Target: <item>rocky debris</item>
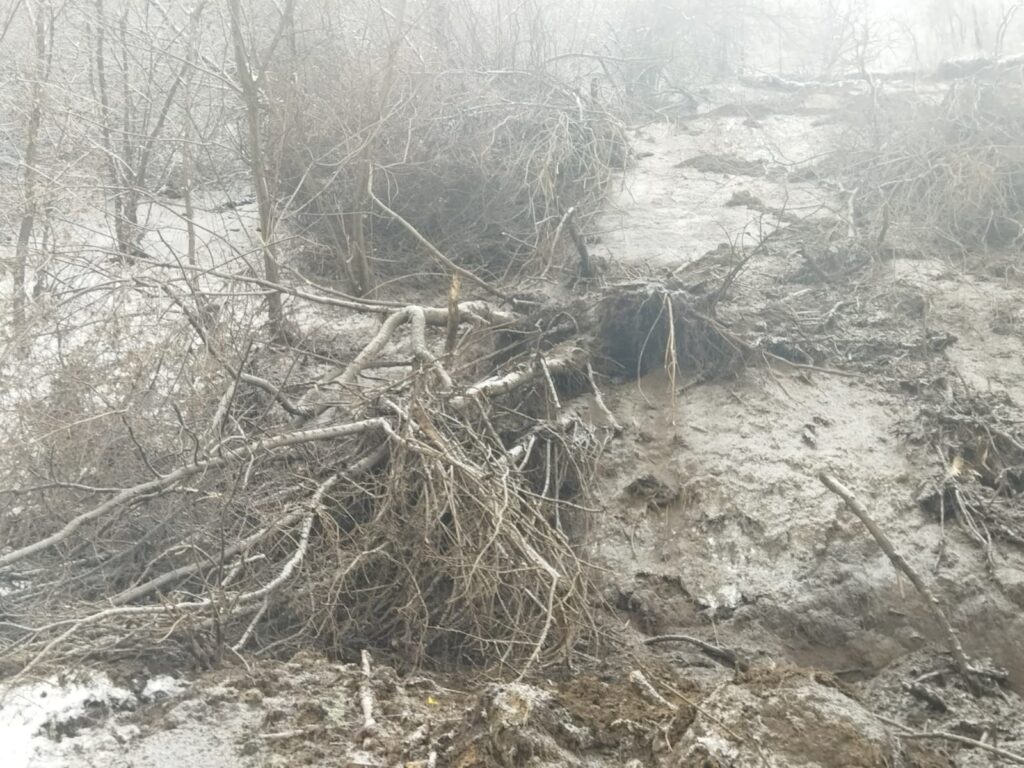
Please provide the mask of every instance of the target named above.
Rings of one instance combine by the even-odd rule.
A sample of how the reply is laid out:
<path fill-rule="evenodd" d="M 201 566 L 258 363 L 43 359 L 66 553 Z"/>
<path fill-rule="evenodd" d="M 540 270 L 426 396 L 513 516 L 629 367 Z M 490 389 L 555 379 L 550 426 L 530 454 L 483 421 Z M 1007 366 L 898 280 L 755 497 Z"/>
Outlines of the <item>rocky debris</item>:
<path fill-rule="evenodd" d="M 663 507 L 675 501 L 680 495 L 680 488 L 672 487 L 652 474 L 644 474 L 631 481 L 625 489 L 626 493 L 636 498 L 644 500 L 652 507 Z"/>
<path fill-rule="evenodd" d="M 464 737 L 465 744 L 456 746 L 453 764 L 459 768 L 475 766 L 498 765 L 509 768 L 516 766 L 579 766 L 583 763 L 574 756 L 592 743 L 593 738 L 588 729 L 574 724 L 571 715 L 559 704 L 551 693 L 537 687 L 520 683 L 490 686 L 482 695 Z"/>
<path fill-rule="evenodd" d="M 448 758 L 457 768 L 500 768 L 617 767 L 638 760 L 640 765 L 660 764 L 670 745 L 679 739 L 693 718 L 693 709 L 672 683 L 683 685 L 678 681 L 651 683 L 638 669 L 628 674 L 604 679 L 586 675 L 573 677 L 552 688 L 547 684 L 512 683 L 489 686 L 460 728 Z"/>

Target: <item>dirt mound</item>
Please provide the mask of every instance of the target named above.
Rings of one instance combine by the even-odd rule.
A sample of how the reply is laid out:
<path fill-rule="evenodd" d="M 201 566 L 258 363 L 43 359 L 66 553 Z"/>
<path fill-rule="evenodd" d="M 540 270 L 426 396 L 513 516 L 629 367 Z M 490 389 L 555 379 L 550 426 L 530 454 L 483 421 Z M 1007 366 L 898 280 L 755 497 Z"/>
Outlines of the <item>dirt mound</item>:
<path fill-rule="evenodd" d="M 699 155 L 680 162 L 677 167 L 694 169 L 701 172 L 728 175 L 751 176 L 756 177 L 765 175 L 767 171 L 765 164 L 759 161 L 752 161 L 740 157 L 727 155 Z"/>
<path fill-rule="evenodd" d="M 904 765 L 916 768 L 951 768 L 953 762 L 940 751 L 925 744 L 896 738 L 890 729 L 857 703 L 836 689 L 819 684 L 800 673 L 772 672 L 744 684 L 723 687 L 704 700 L 692 726 L 675 749 L 680 765 L 698 765 L 710 768 L 759 768 L 765 765 L 802 766 L 809 768 L 830 768 L 839 765 L 861 768 L 887 768 L 893 765 Z"/>

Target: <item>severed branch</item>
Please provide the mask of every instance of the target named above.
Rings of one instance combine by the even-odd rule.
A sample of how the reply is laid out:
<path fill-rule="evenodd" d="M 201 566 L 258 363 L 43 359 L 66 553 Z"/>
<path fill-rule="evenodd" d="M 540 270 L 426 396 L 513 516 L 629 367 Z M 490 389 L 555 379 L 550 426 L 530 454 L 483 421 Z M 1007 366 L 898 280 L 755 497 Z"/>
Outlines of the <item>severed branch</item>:
<path fill-rule="evenodd" d="M 154 266 L 181 271 L 185 271 L 235 282 L 256 285 L 271 291 L 287 294 L 311 303 L 340 308 L 368 314 L 385 315 L 406 308 L 403 303 L 370 299 L 357 299 L 311 282 L 320 293 L 314 293 L 282 283 L 255 276 L 222 272 L 217 270 L 172 263 L 159 263 Z M 517 316 L 482 300 L 476 300 L 459 303 L 460 322 L 499 324 L 512 323 Z M 443 326 L 448 325 L 448 308 L 423 307 L 428 325 Z"/>
<path fill-rule="evenodd" d="M 669 634 L 650 637 L 643 640 L 645 645 L 650 645 L 673 642 L 685 642 L 696 646 L 702 650 L 706 655 L 715 660 L 735 667 L 741 671 L 746 670 L 749 666 L 735 651 L 714 645 L 690 636 L 678 634 Z"/>
<path fill-rule="evenodd" d="M 971 665 L 958 636 L 947 617 L 938 599 L 921 577 L 895 548 L 891 541 L 872 518 L 862 503 L 855 497 L 853 493 L 832 476 L 823 471 L 818 474 L 819 479 L 830 491 L 839 496 L 864 525 L 896 569 L 908 577 L 943 631 L 958 670 L 975 693 L 980 692 L 976 676 L 985 674 Z"/>
<path fill-rule="evenodd" d="M 360 687 L 360 703 L 363 715 L 363 723 L 362 732 L 365 748 L 368 740 L 376 733 L 377 723 L 373 715 L 374 705 L 374 700 L 372 686 L 372 671 L 371 667 L 372 659 L 370 653 L 364 648 L 361 652 L 361 661 L 363 677 Z"/>
<path fill-rule="evenodd" d="M 410 319 L 411 313 L 409 308 L 395 312 L 387 317 L 375 336 L 347 366 L 335 368 L 320 379 L 319 386 L 332 384 L 344 387 L 352 385 L 360 374 L 384 348 L 399 327 Z M 303 406 L 309 412 L 309 416 L 297 416 L 291 424 L 296 427 L 302 426 L 314 418 L 321 415 L 331 408 L 329 404 L 320 403 L 314 406 Z"/>
<path fill-rule="evenodd" d="M 586 358 L 586 352 L 578 347 L 574 346 L 560 350 L 554 349 L 544 361 L 536 360 L 526 366 L 502 375 L 487 378 L 467 388 L 464 394 L 452 398 L 450 402 L 454 408 L 461 410 L 467 407 L 479 397 L 489 398 L 510 392 L 540 377 L 546 377 L 553 373 L 567 372 L 582 367 Z"/>
<path fill-rule="evenodd" d="M 450 363 L 455 352 L 458 336 L 460 312 L 459 296 L 460 292 L 460 283 L 458 274 L 454 274 L 451 278 L 448 294 L 448 315 L 444 351 L 446 363 Z"/>
<path fill-rule="evenodd" d="M 322 510 L 323 496 L 340 480 L 340 474 L 335 473 L 318 486 L 308 505 L 308 509 L 304 515 L 299 543 L 291 558 L 286 562 L 277 576 L 267 584 L 259 589 L 246 595 L 246 599 L 250 600 L 268 596 L 275 588 L 289 579 L 306 554 L 313 523 L 317 515 Z"/>
<path fill-rule="evenodd" d="M 318 383 L 318 387 L 331 385 L 343 388 L 354 384 L 362 371 L 369 367 L 403 324 L 409 322 L 412 326 L 410 346 L 414 357 L 437 374 L 446 392 L 450 392 L 454 385 L 450 376 L 427 346 L 425 338 L 426 310 L 418 306 L 408 306 L 388 316 L 377 333 L 350 363 L 343 367 L 339 366 L 323 376 Z M 550 378 L 551 374 L 576 370 L 584 365 L 587 352 L 576 346 L 568 346 L 561 350 L 553 349 L 548 358 L 538 358 L 526 366 L 502 375 L 493 376 L 469 386 L 463 394 L 452 397 L 449 403 L 458 410 L 464 410 L 478 398 L 487 398 L 508 393 L 540 377 Z M 296 406 L 311 415 L 293 418 L 292 426 L 299 427 L 322 415 L 333 406 L 327 403 L 312 405 L 301 403 Z"/>
<path fill-rule="evenodd" d="M 309 503 L 302 522 L 302 529 L 297 549 L 282 568 L 277 576 L 264 586 L 243 596 L 245 603 L 262 597 L 262 603 L 240 638 L 233 647 L 234 652 L 240 652 L 269 605 L 270 596 L 275 589 L 289 579 L 307 554 L 313 522 L 322 509 L 323 497 L 340 480 L 340 474 L 335 473 L 318 486 Z"/>
<path fill-rule="evenodd" d="M 441 381 L 445 392 L 450 392 L 454 386 L 449 374 L 429 349 L 426 340 L 426 320 L 423 308 L 417 306 L 407 309 L 411 323 L 411 334 L 410 339 L 413 355 L 418 362 L 432 370 Z M 454 315 L 457 319 L 457 308 Z"/>
<path fill-rule="evenodd" d="M 571 207 L 565 214 L 559 225 L 560 227 L 564 223 L 579 257 L 579 269 L 581 277 L 586 278 L 590 278 L 594 277 L 594 272 L 592 260 L 584 238 L 580 232 L 574 220 L 574 215 L 576 211 L 575 207 Z"/>
<path fill-rule="evenodd" d="M 1006 750 L 994 745 L 957 734 L 943 731 L 916 731 L 897 721 L 875 713 L 871 713 L 879 720 L 900 730 L 902 738 L 913 739 L 935 739 L 948 741 L 983 750 L 1004 758 L 1014 763 L 1024 765 L 1024 755 Z"/>
<path fill-rule="evenodd" d="M 236 653 L 240 653 L 248 641 L 256 627 L 268 608 L 270 603 L 269 596 L 265 598 L 252 618 L 241 636 L 231 648 Z"/>
<path fill-rule="evenodd" d="M 64 541 L 83 525 L 141 497 L 165 491 L 181 481 L 198 474 L 261 454 L 309 442 L 335 439 L 379 429 L 390 435 L 394 433 L 390 425 L 384 418 L 373 418 L 361 421 L 302 431 L 291 432 L 251 442 L 238 449 L 230 450 L 222 445 L 218 456 L 185 465 L 166 475 L 125 489 L 105 502 L 73 518 L 59 531 L 0 557 L 0 567 L 4 567 L 46 550 Z"/>
<path fill-rule="evenodd" d="M 237 377 L 230 381 L 228 386 L 218 402 L 216 410 L 207 431 L 216 440 L 221 433 L 224 423 L 227 418 L 237 390 L 237 384 L 238 380 Z"/>
<path fill-rule="evenodd" d="M 226 615 L 236 614 L 253 602 L 262 601 L 261 605 L 234 648 L 237 652 L 243 646 L 266 609 L 269 596 L 274 590 L 290 578 L 307 553 L 313 521 L 321 509 L 324 495 L 336 484 L 343 474 L 339 472 L 331 476 L 319 485 L 304 511 L 301 534 L 296 550 L 285 563 L 276 577 L 260 588 L 227 597 L 231 605 Z M 58 646 L 82 628 L 111 618 L 127 616 L 134 617 L 155 616 L 171 610 L 182 612 L 206 609 L 217 605 L 217 599 L 211 595 L 197 600 L 139 606 L 116 606 L 82 617 L 65 620 L 33 630 L 37 633 L 61 626 L 70 625 L 67 629 L 44 646 L 19 673 L 16 679 L 24 675 Z M 369 467 L 363 466 L 362 472 Z M 183 574 L 174 572 L 179 577 Z"/>
<path fill-rule="evenodd" d="M 167 585 L 192 575 L 204 568 L 215 564 L 210 561 L 198 561 L 166 572 L 143 583 L 114 595 L 109 602 L 115 606 L 124 605 L 147 595 Z M 227 560 L 244 552 L 274 532 L 294 523 L 302 518 L 303 510 L 293 511 L 267 526 L 225 548 L 221 556 L 221 560 Z"/>

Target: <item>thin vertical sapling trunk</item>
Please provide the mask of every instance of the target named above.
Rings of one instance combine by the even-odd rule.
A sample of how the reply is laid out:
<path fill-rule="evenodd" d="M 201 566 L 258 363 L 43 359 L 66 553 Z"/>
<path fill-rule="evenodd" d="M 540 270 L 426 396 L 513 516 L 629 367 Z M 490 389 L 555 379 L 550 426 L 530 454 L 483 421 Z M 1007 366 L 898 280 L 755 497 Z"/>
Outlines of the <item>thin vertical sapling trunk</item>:
<path fill-rule="evenodd" d="M 280 274 L 277 258 L 275 238 L 276 215 L 275 204 L 267 179 L 265 149 L 261 126 L 260 87 L 256 77 L 262 78 L 263 72 L 255 73 L 252 59 L 247 50 L 242 28 L 242 13 L 239 0 L 229 0 L 230 25 L 236 68 L 247 119 L 249 167 L 258 207 L 260 241 L 266 279 L 271 283 L 280 283 Z M 285 340 L 286 336 L 281 295 L 279 291 L 272 291 L 267 295 L 269 320 L 273 335 L 280 340 Z M 264 69 L 293 12 L 295 0 L 289 0 L 282 12 L 282 21 L 264 62 Z"/>
<path fill-rule="evenodd" d="M 24 206 L 19 228 L 15 257 L 13 281 L 13 322 L 16 332 L 25 326 L 26 273 L 31 241 L 38 205 L 38 172 L 36 166 L 38 154 L 39 135 L 43 109 L 44 85 L 48 75 L 46 51 L 47 45 L 47 12 L 49 12 L 49 23 L 53 25 L 53 11 L 48 2 L 34 9 L 33 49 L 35 60 L 34 73 L 31 88 L 31 101 L 28 126 L 26 132 L 23 171 Z M 30 3 L 27 7 L 32 14 L 33 9 Z"/>
<path fill-rule="evenodd" d="M 120 57 L 117 61 L 121 79 L 120 142 L 116 145 L 113 124 L 114 107 L 111 102 L 106 61 L 106 24 L 103 0 L 95 0 L 96 16 L 95 53 L 95 82 L 101 113 L 100 123 L 102 144 L 108 159 L 108 166 L 113 192 L 113 215 L 118 254 L 127 261 L 146 256 L 139 246 L 138 207 L 145 189 L 152 157 L 180 88 L 189 76 L 195 62 L 187 57 L 180 64 L 171 83 L 164 92 L 154 119 L 150 100 L 144 99 L 146 107 L 140 109 L 134 99 L 129 54 L 127 9 L 118 20 L 118 38 L 120 46 Z M 189 35 L 194 39 L 198 31 L 198 23 L 206 3 L 202 0 L 190 13 Z M 155 78 L 157 57 L 153 57 L 146 75 L 146 88 L 149 93 L 157 93 Z M 160 57 L 170 56 L 169 50 L 158 51 Z"/>
<path fill-rule="evenodd" d="M 373 133 L 367 141 L 360 157 L 353 211 L 349 214 L 347 267 L 357 295 L 367 295 L 374 286 L 374 274 L 371 245 L 366 230 L 366 216 L 371 207 L 373 167 L 377 133 L 381 128 L 387 109 L 387 103 L 394 80 L 397 56 L 403 38 L 406 4 L 405 0 L 397 0 L 396 12 L 387 15 L 395 19 L 395 33 L 389 37 L 386 65 L 376 98 L 376 112 L 373 122 Z"/>

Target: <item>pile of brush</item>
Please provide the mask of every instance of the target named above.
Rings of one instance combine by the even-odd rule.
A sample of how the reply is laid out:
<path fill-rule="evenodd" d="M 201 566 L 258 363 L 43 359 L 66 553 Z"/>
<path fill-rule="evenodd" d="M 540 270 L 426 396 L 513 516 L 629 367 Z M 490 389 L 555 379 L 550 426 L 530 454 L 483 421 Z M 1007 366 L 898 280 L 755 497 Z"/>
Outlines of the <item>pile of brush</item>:
<path fill-rule="evenodd" d="M 381 318 L 377 331 L 354 357 L 302 368 L 313 384 L 287 383 L 296 350 L 235 362 L 172 285 L 164 290 L 223 369 L 191 374 L 210 377 L 208 396 L 174 406 L 172 423 L 148 416 L 144 407 L 112 419 L 82 419 L 43 437 L 29 470 L 39 478 L 55 471 L 49 460 L 84 440 L 94 447 L 89 476 L 73 483 L 57 478 L 8 491 L 18 511 L 1 517 L 0 664 L 20 672 L 71 658 L 169 653 L 209 664 L 231 651 L 279 652 L 326 644 L 340 652 L 372 646 L 425 662 L 460 662 L 519 671 L 566 655 L 598 639 L 591 582 L 583 557 L 588 485 L 606 443 L 622 430 L 602 396 L 600 381 L 634 378 L 654 368 L 712 374 L 734 369 L 749 352 L 689 294 L 660 285 L 636 283 L 608 288 L 567 303 L 521 305 L 510 311 L 479 300 L 454 301 L 443 308 L 343 300 L 350 309 Z"/>
<path fill-rule="evenodd" d="M 854 227 L 883 240 L 890 230 L 912 240 L 932 239 L 966 252 L 1018 243 L 1024 235 L 1024 89 L 1018 79 L 966 78 L 952 82 L 942 94 L 926 93 L 909 99 L 906 94 L 888 95 L 880 85 L 866 108 L 857 114 L 857 129 L 841 139 L 845 167 L 841 170 L 844 186 L 852 192 L 851 208 Z"/>

